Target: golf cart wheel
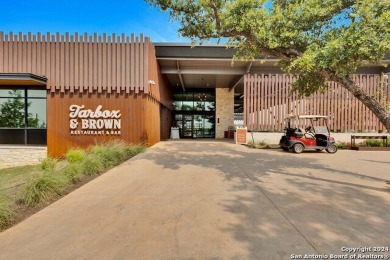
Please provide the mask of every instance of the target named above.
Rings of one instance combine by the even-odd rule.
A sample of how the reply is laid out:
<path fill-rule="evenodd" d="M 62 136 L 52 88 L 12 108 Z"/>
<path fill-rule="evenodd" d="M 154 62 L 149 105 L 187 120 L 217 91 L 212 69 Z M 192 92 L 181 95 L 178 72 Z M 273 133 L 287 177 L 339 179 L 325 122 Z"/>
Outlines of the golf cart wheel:
<path fill-rule="evenodd" d="M 304 148 L 304 146 L 302 144 L 298 143 L 296 143 L 293 147 L 292 149 L 294 153 L 298 153 L 298 154 L 303 152 Z"/>
<path fill-rule="evenodd" d="M 336 153 L 338 149 L 336 145 L 332 144 L 331 144 L 326 148 L 326 152 L 331 153 L 331 154 Z"/>
<path fill-rule="evenodd" d="M 282 150 L 285 151 L 289 151 L 288 147 L 282 147 Z"/>

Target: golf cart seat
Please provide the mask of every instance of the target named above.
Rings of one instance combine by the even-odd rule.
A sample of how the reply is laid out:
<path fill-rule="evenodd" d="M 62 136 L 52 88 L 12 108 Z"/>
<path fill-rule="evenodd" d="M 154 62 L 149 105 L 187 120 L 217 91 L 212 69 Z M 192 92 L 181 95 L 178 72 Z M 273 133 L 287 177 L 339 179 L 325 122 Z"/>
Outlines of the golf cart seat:
<path fill-rule="evenodd" d="M 302 132 L 303 136 L 304 137 L 308 139 L 315 139 L 315 136 L 312 134 L 305 131 L 305 129 L 301 128 L 299 128 L 299 131 Z"/>

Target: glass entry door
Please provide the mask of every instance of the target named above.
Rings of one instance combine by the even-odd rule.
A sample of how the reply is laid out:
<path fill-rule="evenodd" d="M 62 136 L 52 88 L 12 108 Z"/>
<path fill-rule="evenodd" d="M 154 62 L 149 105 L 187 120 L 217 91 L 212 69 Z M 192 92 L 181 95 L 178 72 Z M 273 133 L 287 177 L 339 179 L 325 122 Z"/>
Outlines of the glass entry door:
<path fill-rule="evenodd" d="M 193 137 L 193 115 L 184 115 L 183 130 L 183 137 Z"/>

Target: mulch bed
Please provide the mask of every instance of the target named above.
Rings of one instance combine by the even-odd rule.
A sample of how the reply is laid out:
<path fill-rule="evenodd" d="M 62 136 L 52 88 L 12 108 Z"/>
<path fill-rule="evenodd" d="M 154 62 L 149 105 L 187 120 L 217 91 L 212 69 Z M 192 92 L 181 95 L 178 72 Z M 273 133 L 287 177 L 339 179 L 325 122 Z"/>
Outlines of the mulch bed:
<path fill-rule="evenodd" d="M 351 147 L 351 150 L 362 151 L 390 151 L 390 147 L 368 147 L 358 146 L 354 146 L 356 147 Z"/>

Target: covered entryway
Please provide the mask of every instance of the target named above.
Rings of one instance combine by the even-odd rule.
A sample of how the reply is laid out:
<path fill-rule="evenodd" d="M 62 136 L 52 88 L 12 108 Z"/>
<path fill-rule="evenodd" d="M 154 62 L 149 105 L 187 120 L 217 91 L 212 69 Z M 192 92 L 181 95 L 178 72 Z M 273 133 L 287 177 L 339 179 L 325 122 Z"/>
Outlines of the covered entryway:
<path fill-rule="evenodd" d="M 281 73 L 280 69 L 274 67 L 276 60 L 268 59 L 264 62 L 255 62 L 237 61 L 231 62 L 236 51 L 220 45 L 205 45 L 192 47 L 190 44 L 180 44 L 154 43 L 156 51 L 156 56 L 161 69 L 161 74 L 165 75 L 173 89 L 174 95 L 173 104 L 174 106 L 173 125 L 181 128 L 182 137 L 191 137 L 189 136 L 224 138 L 224 133 L 235 126 L 243 126 L 244 91 L 244 75 L 250 73 Z M 197 134 L 200 132 L 196 128 L 196 122 L 194 119 L 192 124 L 184 117 L 185 113 L 176 113 L 184 110 L 188 114 L 190 110 L 195 110 L 193 117 L 197 115 L 202 116 L 212 116 L 209 114 L 197 114 L 198 109 L 195 104 L 187 104 L 185 99 L 178 99 L 177 95 L 185 96 L 195 92 L 195 97 L 202 95 L 208 95 L 208 92 L 214 92 L 215 109 L 214 118 L 210 124 L 214 124 L 214 135 L 209 132 Z M 184 102 L 180 104 L 176 103 L 177 99 Z"/>

